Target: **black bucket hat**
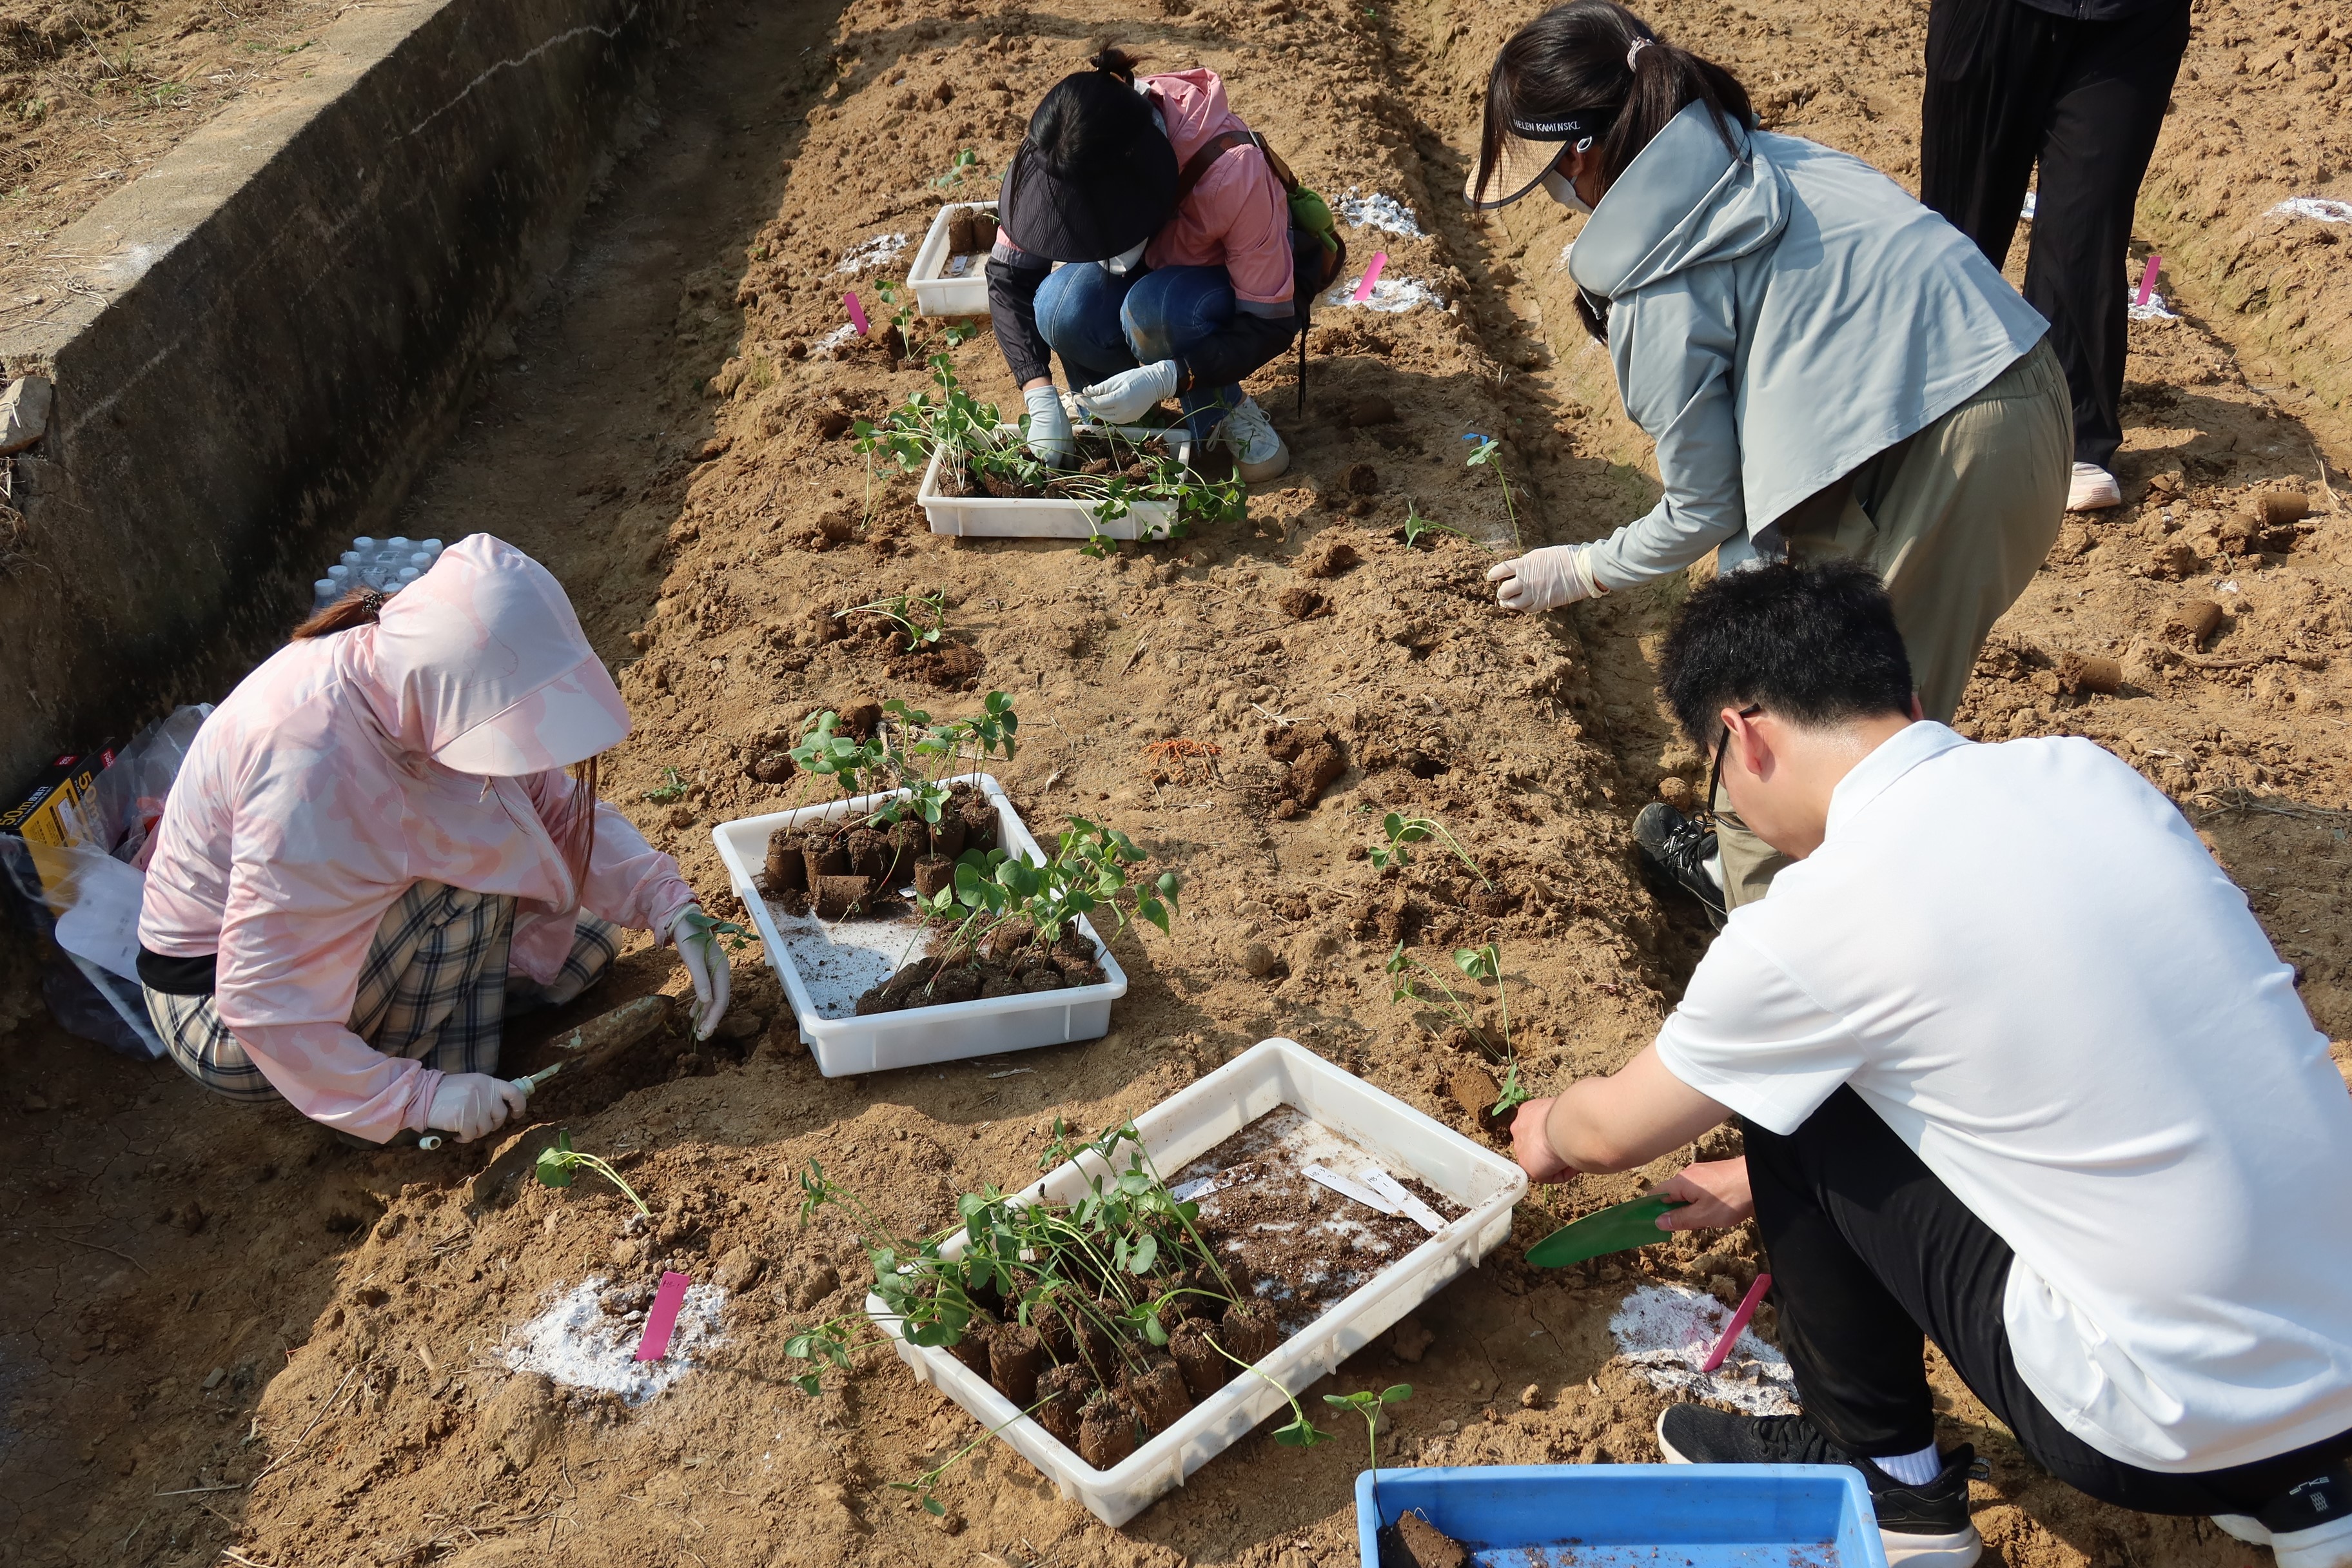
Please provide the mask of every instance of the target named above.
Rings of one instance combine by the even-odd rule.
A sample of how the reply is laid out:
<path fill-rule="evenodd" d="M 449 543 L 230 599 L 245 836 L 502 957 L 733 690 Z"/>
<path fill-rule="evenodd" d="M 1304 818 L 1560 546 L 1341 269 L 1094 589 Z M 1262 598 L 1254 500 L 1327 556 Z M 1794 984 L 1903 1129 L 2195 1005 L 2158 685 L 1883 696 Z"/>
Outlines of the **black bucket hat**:
<path fill-rule="evenodd" d="M 1180 173 L 1173 148 L 1154 120 L 1149 100 L 1108 70 L 1091 69 L 1067 76 L 1045 95 L 1004 175 L 1000 192 L 999 220 L 1010 241 L 1030 255 L 1055 262 L 1097 261 L 1119 255 L 1155 235 L 1176 210 Z"/>

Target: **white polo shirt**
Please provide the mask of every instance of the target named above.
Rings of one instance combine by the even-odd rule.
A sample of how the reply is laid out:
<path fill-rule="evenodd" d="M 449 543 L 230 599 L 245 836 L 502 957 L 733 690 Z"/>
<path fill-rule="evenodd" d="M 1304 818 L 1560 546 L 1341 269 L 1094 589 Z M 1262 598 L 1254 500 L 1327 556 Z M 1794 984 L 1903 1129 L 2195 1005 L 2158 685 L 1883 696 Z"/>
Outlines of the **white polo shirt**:
<path fill-rule="evenodd" d="M 1768 898 L 1733 912 L 1657 1039 L 1663 1062 L 1678 1079 L 1771 1131 L 1790 1133 L 1842 1084 L 1850 1084 L 1961 1201 L 2014 1249 L 2003 1314 L 2022 1381 L 2072 1432 L 2108 1457 L 2158 1472 L 2200 1472 L 2270 1458 L 2352 1428 L 2352 1097 L 2248 905 L 2168 800 L 2113 755 L 2080 738 L 1973 744 L 1938 723 L 1915 722 L 1866 756 L 1835 788 L 1822 847 L 1778 876 Z"/>

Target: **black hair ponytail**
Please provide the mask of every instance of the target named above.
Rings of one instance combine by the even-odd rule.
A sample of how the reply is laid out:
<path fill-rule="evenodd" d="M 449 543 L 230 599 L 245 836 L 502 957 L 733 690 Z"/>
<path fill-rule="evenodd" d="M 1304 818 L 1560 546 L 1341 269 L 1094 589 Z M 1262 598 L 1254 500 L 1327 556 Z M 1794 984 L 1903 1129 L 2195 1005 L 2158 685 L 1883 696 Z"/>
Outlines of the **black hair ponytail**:
<path fill-rule="evenodd" d="M 1490 76 L 1481 142 L 1480 170 L 1496 167 L 1511 124 L 1559 121 L 1600 110 L 1610 111 L 1610 123 L 1596 144 L 1604 192 L 1680 111 L 1694 102 L 1703 103 L 1727 147 L 1738 148 L 1732 129 L 1755 130 L 1758 121 L 1747 90 L 1725 68 L 1660 38 L 1644 21 L 1615 0 L 1570 0 L 1519 28 L 1498 51 Z"/>
<path fill-rule="evenodd" d="M 1129 88 L 1133 87 L 1137 71 L 1143 62 L 1142 58 L 1115 45 L 1103 43 L 1087 63 L 1090 68 L 1113 76 Z"/>

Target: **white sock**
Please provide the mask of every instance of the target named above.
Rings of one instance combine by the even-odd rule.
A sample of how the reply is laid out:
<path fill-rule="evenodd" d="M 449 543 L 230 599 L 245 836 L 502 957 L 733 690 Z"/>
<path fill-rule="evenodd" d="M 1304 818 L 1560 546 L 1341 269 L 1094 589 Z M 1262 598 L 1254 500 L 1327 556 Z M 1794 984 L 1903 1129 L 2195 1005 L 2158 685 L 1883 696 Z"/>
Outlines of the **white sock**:
<path fill-rule="evenodd" d="M 1901 1456 L 1870 1458 L 1871 1463 L 1906 1487 L 1924 1486 L 1935 1480 L 1944 1468 L 1937 1446 L 1933 1442 L 1919 1450 Z"/>
<path fill-rule="evenodd" d="M 1704 861 L 1702 868 L 1706 876 L 1718 890 L 1724 887 L 1724 876 L 1722 858 L 1719 851 Z"/>

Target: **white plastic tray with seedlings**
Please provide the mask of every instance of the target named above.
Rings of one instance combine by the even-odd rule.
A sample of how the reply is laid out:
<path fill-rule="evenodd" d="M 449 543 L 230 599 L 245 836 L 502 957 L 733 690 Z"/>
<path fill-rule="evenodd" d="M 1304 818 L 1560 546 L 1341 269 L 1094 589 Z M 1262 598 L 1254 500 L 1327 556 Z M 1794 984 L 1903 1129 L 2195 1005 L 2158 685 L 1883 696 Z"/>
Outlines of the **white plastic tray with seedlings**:
<path fill-rule="evenodd" d="M 1054 467 L 1030 451 L 1024 415 L 1019 422 L 1003 421 L 995 404 L 979 401 L 961 387 L 948 355 L 930 357 L 933 389 L 913 395 L 877 423 L 861 421 L 855 426 L 858 449 L 871 461 L 884 458 L 899 471 L 922 473 L 918 498 L 933 532 L 971 536 L 1070 538 L 1087 541 L 1089 553 L 1105 553 L 1111 541 L 1183 537 L 1194 524 L 1239 520 L 1245 515 L 1246 489 L 1235 476 L 1213 480 L 1192 468 L 1192 442 L 1187 429 L 1079 423 L 1075 428 L 1077 449 L 1074 466 Z"/>
<path fill-rule="evenodd" d="M 890 1483 L 941 1512 L 934 1489 L 951 1465 L 992 1436 L 999 1436 L 1108 1525 L 1122 1524 L 1269 1416 L 1288 1410 L 1274 1439 L 1296 1447 L 1331 1439 L 1297 1397 L 1504 1240 L 1527 1179 L 1517 1166 L 1287 1040 L 1265 1040 L 1132 1121 L 1081 1142 L 1059 1126 L 1045 1178 L 1015 1196 L 990 1190 L 961 1198 L 956 1216 L 929 1236 L 900 1237 L 814 1163 L 803 1175 L 803 1219 L 830 1209 L 858 1232 L 877 1268 L 866 1310 L 803 1328 L 784 1348 L 813 1369 L 795 1381 L 810 1394 L 884 1344 L 976 1417 L 981 1432 L 925 1475 Z M 1370 1394 L 1371 1405 L 1410 1396 L 1401 1388 Z M 1326 1396 L 1330 1405 L 1359 1408 L 1362 1394 Z"/>
<path fill-rule="evenodd" d="M 1003 692 L 990 692 L 979 715 L 941 722 L 897 700 L 882 705 L 856 732 L 833 710 L 815 715 L 789 757 L 802 775 L 834 780 L 841 799 L 719 825 L 713 841 L 794 1011 L 801 1035 L 825 1076 L 856 1074 L 1099 1037 L 1108 1031 L 1111 1003 L 1126 993 L 1126 977 L 1087 916 L 1108 916 L 1122 929 L 1130 913 L 1165 927 L 1177 898 L 1172 873 L 1143 879 L 1133 870 L 1147 856 L 1121 831 L 1079 818 L 1041 847 L 993 776 L 977 771 L 984 757 L 1014 752 L 1018 717 Z"/>

